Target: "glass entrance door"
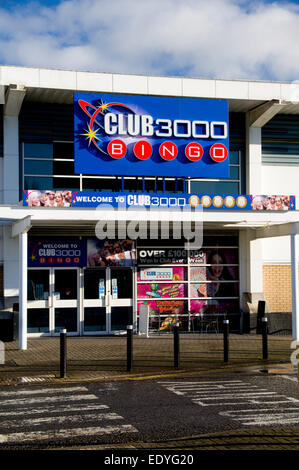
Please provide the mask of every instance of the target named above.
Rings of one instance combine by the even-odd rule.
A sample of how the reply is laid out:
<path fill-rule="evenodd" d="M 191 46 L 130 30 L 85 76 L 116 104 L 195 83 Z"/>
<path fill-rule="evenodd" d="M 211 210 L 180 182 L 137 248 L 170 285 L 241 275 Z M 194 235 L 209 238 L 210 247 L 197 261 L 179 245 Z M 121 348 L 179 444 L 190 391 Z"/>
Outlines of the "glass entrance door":
<path fill-rule="evenodd" d="M 66 329 L 69 334 L 78 334 L 79 329 L 78 318 L 80 304 L 78 278 L 79 270 L 75 268 L 54 268 L 53 273 L 53 287 L 51 299 L 53 313 L 51 318 L 53 322 L 51 330 L 54 331 L 54 334 L 59 334 L 62 329 Z"/>
<path fill-rule="evenodd" d="M 127 324 L 132 324 L 133 318 L 133 273 L 131 268 L 113 267 L 105 268 L 93 268 L 84 270 L 84 298 L 83 303 L 84 307 L 84 334 L 107 334 L 114 333 L 126 330 Z"/>
<path fill-rule="evenodd" d="M 28 269 L 28 334 L 45 335 L 58 335 L 62 329 L 67 329 L 68 334 L 76 335 L 80 332 L 86 335 L 97 334 L 108 334 L 126 331 L 127 325 L 133 323 L 133 269 L 126 267 L 109 267 L 105 268 L 87 268 L 83 270 L 84 279 L 80 289 L 80 268 L 48 268 Z M 81 318 L 82 323 L 80 329 L 80 304 L 82 309 Z"/>
<path fill-rule="evenodd" d="M 110 268 L 109 272 L 110 280 L 110 306 L 109 310 L 110 318 L 110 326 L 111 332 L 114 332 L 126 330 L 128 325 L 133 323 L 133 283 L 132 268 Z"/>
<path fill-rule="evenodd" d="M 50 304 L 49 300 L 50 286 L 50 269 L 41 268 L 41 269 L 28 269 L 27 294 L 27 330 L 29 334 L 50 335 Z"/>
<path fill-rule="evenodd" d="M 79 270 L 76 268 L 42 268 L 38 269 L 28 269 L 28 283 L 27 296 L 28 334 L 51 335 L 56 335 L 63 329 L 67 329 L 68 334 L 78 334 L 79 328 L 79 308 L 80 304 L 79 287 Z"/>
<path fill-rule="evenodd" d="M 93 268 L 84 270 L 84 298 L 83 302 L 84 316 L 84 334 L 103 334 L 108 332 L 108 327 L 106 315 L 106 306 L 107 282 L 106 275 L 107 271 L 106 268 Z"/>

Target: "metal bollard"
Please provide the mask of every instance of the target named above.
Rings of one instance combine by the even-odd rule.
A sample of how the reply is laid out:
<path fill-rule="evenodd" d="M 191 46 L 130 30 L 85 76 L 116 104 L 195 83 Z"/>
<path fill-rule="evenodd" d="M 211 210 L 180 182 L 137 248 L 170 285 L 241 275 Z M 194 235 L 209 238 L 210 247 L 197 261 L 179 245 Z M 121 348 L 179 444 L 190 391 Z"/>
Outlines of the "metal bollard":
<path fill-rule="evenodd" d="M 179 334 L 179 323 L 175 323 L 173 327 L 174 343 L 174 368 L 178 369 L 180 366 L 180 353 Z"/>
<path fill-rule="evenodd" d="M 256 333 L 258 334 L 262 334 L 262 318 L 264 318 L 265 314 L 265 310 L 266 302 L 261 300 L 259 301 L 258 302 L 258 307 L 257 318 L 257 322 Z"/>
<path fill-rule="evenodd" d="M 68 330 L 64 329 L 60 332 L 60 378 L 66 378 L 67 364 L 67 331 Z"/>
<path fill-rule="evenodd" d="M 223 338 L 224 356 L 224 362 L 226 362 L 226 364 L 229 360 L 229 320 L 224 320 L 223 323 Z"/>
<path fill-rule="evenodd" d="M 263 359 L 268 359 L 268 327 L 267 318 L 263 317 L 262 320 L 262 343 L 263 355 Z"/>
<path fill-rule="evenodd" d="M 133 325 L 128 325 L 127 328 L 127 370 L 128 372 L 132 372 L 133 368 Z"/>

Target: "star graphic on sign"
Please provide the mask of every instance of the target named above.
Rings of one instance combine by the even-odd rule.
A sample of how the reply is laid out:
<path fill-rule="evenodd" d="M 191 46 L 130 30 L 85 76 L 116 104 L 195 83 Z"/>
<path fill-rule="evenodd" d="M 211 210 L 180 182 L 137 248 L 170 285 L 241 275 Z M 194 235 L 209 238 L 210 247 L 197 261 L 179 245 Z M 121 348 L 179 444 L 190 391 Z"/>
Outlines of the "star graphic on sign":
<path fill-rule="evenodd" d="M 93 130 L 88 124 L 88 130 L 84 129 L 86 133 L 82 134 L 81 135 L 86 137 L 89 141 L 88 145 L 90 145 L 90 144 L 94 139 L 99 140 L 100 140 L 97 134 L 99 130 L 100 129 Z"/>
<path fill-rule="evenodd" d="M 100 104 L 99 108 L 101 111 L 106 112 L 107 112 L 107 109 L 110 105 L 110 103 L 105 103 L 101 100 L 100 99 L 99 106 Z"/>

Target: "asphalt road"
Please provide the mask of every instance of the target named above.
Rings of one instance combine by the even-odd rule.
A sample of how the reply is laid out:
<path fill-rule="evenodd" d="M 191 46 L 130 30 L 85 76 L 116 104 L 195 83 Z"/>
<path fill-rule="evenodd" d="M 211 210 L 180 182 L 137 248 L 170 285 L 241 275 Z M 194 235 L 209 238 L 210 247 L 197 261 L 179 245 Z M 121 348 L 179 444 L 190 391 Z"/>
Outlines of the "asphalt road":
<path fill-rule="evenodd" d="M 299 397 L 296 375 L 267 375 L 262 373 L 254 375 L 232 373 L 225 375 L 220 375 L 193 377 L 163 377 L 156 379 L 84 383 L 57 385 L 49 385 L 41 384 L 0 388 L 0 449 L 53 448 L 104 446 L 130 446 L 165 445 L 173 439 L 188 440 L 200 435 L 225 432 L 237 434 L 248 433 L 253 429 L 264 431 L 276 429 L 287 429 L 290 436 L 299 429 Z"/>

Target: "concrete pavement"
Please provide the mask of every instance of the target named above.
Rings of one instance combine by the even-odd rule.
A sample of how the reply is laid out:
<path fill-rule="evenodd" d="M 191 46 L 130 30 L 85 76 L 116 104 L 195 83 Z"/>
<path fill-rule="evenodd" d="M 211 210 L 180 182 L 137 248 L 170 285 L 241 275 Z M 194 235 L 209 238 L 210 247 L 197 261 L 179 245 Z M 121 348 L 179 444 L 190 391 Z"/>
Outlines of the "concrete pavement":
<path fill-rule="evenodd" d="M 185 374 L 215 372 L 226 372 L 230 370 L 246 370 L 265 369 L 269 368 L 292 372 L 293 367 L 290 361 L 292 337 L 288 336 L 268 336 L 269 357 L 266 361 L 262 359 L 262 339 L 260 335 L 230 335 L 230 346 L 229 363 L 225 364 L 223 360 L 223 336 L 219 334 L 180 334 L 180 368 L 175 371 L 173 359 L 173 335 L 154 336 L 149 338 L 138 336 L 133 336 L 133 373 L 126 372 L 126 336 L 71 337 L 67 337 L 67 379 L 60 379 L 59 364 L 60 359 L 59 342 L 59 337 L 47 337 L 28 340 L 28 347 L 26 351 L 18 350 L 18 342 L 5 343 L 5 364 L 0 365 L 0 384 L 58 380 L 62 381 L 128 379 L 139 380 L 152 377 L 171 374 Z"/>

